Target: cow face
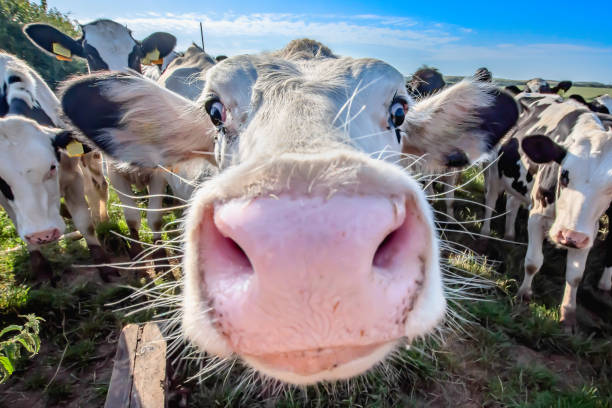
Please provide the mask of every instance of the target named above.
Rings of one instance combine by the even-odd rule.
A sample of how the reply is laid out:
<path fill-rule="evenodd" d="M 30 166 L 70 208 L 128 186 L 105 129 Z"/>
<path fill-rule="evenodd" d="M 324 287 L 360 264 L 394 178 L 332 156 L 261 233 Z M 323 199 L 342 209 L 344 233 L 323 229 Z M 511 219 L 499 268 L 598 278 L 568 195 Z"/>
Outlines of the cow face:
<path fill-rule="evenodd" d="M 238 356 L 258 371 L 288 383 L 303 384 L 354 377 L 381 361 L 397 344 L 429 332 L 443 318 L 445 307 L 438 256 L 438 240 L 432 223 L 432 214 L 420 186 L 396 163 L 409 132 L 434 139 L 441 134 L 442 151 L 454 151 L 449 134 L 475 139 L 480 149 L 502 136 L 481 126 L 496 100 L 489 85 L 466 82 L 456 90 L 440 93 L 429 104 L 415 105 L 405 91 L 403 76 L 381 60 L 338 58 L 318 43 L 301 40 L 274 54 L 232 57 L 222 61 L 207 72 L 205 92 L 196 104 L 143 79 L 120 74 L 88 76 L 70 83 L 61 98 L 65 114 L 96 144 L 115 158 L 145 166 L 168 165 L 199 155 L 219 163 L 223 170 L 196 191 L 185 224 L 183 333 L 201 349 L 220 357 Z M 83 109 L 81 100 L 92 100 L 91 108 Z M 517 120 L 516 106 L 508 114 Z"/>
<path fill-rule="evenodd" d="M 546 80 L 540 78 L 536 78 L 527 82 L 525 86 L 525 91 L 531 93 L 557 94 L 562 91 L 566 92 L 570 89 L 572 85 L 572 81 L 563 81 L 559 82 L 556 86 L 552 87 L 549 84 Z"/>
<path fill-rule="evenodd" d="M 612 131 L 603 131 L 600 124 L 592 120 L 591 114 L 585 114 L 579 119 L 576 128 L 582 132 L 567 148 L 557 144 L 547 137 L 541 136 L 531 136 L 524 139 L 522 143 L 523 149 L 528 156 L 537 163 L 550 163 L 548 171 L 538 171 L 538 178 L 544 177 L 549 179 L 543 181 L 549 188 L 550 197 L 546 198 L 549 204 L 555 203 L 554 220 L 549 232 L 550 239 L 557 244 L 570 248 L 587 249 L 593 245 L 597 230 L 598 220 L 612 201 Z"/>
<path fill-rule="evenodd" d="M 65 225 L 59 213 L 60 194 L 58 174 L 59 170 L 59 153 L 54 149 L 55 138 L 64 138 L 64 131 L 40 126 L 34 121 L 21 117 L 0 118 L 0 202 L 13 221 L 21 238 L 32 246 L 54 241 L 64 232 Z"/>
<path fill-rule="evenodd" d="M 31 41 L 45 51 L 63 60 L 70 59 L 74 56 L 86 58 L 90 71 L 109 70 L 121 71 L 129 68 L 141 73 L 141 62 L 145 64 L 158 63 L 172 51 L 176 44 L 176 39 L 173 35 L 163 32 L 155 32 L 141 42 L 134 39 L 129 29 L 113 21 L 101 19 L 81 26 L 84 35 L 79 39 L 73 39 L 53 27 L 43 24 L 30 24 L 24 27 L 24 32 Z"/>

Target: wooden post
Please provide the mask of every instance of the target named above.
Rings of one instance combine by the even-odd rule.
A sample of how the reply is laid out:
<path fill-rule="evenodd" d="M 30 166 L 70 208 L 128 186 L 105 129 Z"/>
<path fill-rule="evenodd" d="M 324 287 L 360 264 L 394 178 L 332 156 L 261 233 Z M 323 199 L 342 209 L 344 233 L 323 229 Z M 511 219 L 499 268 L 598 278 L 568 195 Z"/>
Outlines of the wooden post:
<path fill-rule="evenodd" d="M 123 329 L 118 343 L 110 385 L 104 408 L 166 408 L 165 396 L 166 384 L 166 343 L 156 323 L 147 323 L 143 325 L 130 324 Z"/>

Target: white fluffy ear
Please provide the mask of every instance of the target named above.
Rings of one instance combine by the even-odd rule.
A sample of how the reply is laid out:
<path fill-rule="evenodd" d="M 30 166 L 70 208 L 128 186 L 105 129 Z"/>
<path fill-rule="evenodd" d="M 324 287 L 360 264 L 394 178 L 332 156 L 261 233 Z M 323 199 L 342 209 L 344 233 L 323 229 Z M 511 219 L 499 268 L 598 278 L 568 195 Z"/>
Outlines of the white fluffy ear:
<path fill-rule="evenodd" d="M 512 96 L 488 83 L 464 80 L 453 86 L 449 87 L 434 95 L 418 102 L 408 113 L 402 128 L 405 133 L 403 140 L 403 152 L 416 155 L 427 154 L 426 163 L 433 167 L 461 167 L 476 161 L 491 150 L 496 143 L 512 128 L 518 119 L 519 107 Z"/>
<path fill-rule="evenodd" d="M 182 161 L 197 157 L 204 158 L 216 165 L 213 155 L 202 152 L 213 152 L 215 128 L 207 114 L 193 103 L 145 78 L 125 73 L 87 75 L 67 83 L 62 94 L 62 107 L 66 115 L 77 128 L 95 145 L 117 160 L 144 167 L 170 166 Z"/>

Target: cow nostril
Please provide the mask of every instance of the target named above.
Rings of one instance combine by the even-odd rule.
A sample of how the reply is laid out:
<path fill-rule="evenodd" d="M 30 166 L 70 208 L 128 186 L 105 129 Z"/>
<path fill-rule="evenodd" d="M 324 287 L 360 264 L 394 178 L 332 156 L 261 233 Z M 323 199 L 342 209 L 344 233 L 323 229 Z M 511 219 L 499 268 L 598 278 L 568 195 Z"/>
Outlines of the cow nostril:
<path fill-rule="evenodd" d="M 398 228 L 387 235 L 379 245 L 374 255 L 373 262 L 372 261 L 373 266 L 380 268 L 387 268 L 391 266 L 394 258 L 397 253 L 397 242 L 399 239 L 399 228 Z"/>
<path fill-rule="evenodd" d="M 238 243 L 232 239 L 228 237 L 223 237 L 225 243 L 226 251 L 226 255 L 229 260 L 236 265 L 246 268 L 252 268 L 252 265 L 246 253 Z"/>

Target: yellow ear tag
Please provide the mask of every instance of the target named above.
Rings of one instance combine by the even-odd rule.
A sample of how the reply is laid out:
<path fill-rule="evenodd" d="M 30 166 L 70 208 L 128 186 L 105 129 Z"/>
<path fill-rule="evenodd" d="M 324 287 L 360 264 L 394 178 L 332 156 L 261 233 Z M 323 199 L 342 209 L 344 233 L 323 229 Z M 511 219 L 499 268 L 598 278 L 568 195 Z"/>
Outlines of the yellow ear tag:
<path fill-rule="evenodd" d="M 84 153 L 84 149 L 83 145 L 79 142 L 75 140 L 73 140 L 66 146 L 66 150 L 68 154 L 69 157 L 79 157 L 83 155 Z"/>
<path fill-rule="evenodd" d="M 53 43 L 52 44 L 52 50 L 58 60 L 69 61 L 71 61 L 71 51 L 63 46 L 59 43 L 55 42 Z"/>
<path fill-rule="evenodd" d="M 160 53 L 158 49 L 154 49 L 145 55 L 146 56 L 142 59 L 141 63 L 145 65 L 150 65 L 152 64 L 154 60 L 159 60 L 160 58 Z"/>
<path fill-rule="evenodd" d="M 153 60 L 152 59 L 151 64 L 153 64 L 162 65 L 163 63 L 163 58 L 159 58 L 161 59 Z"/>

